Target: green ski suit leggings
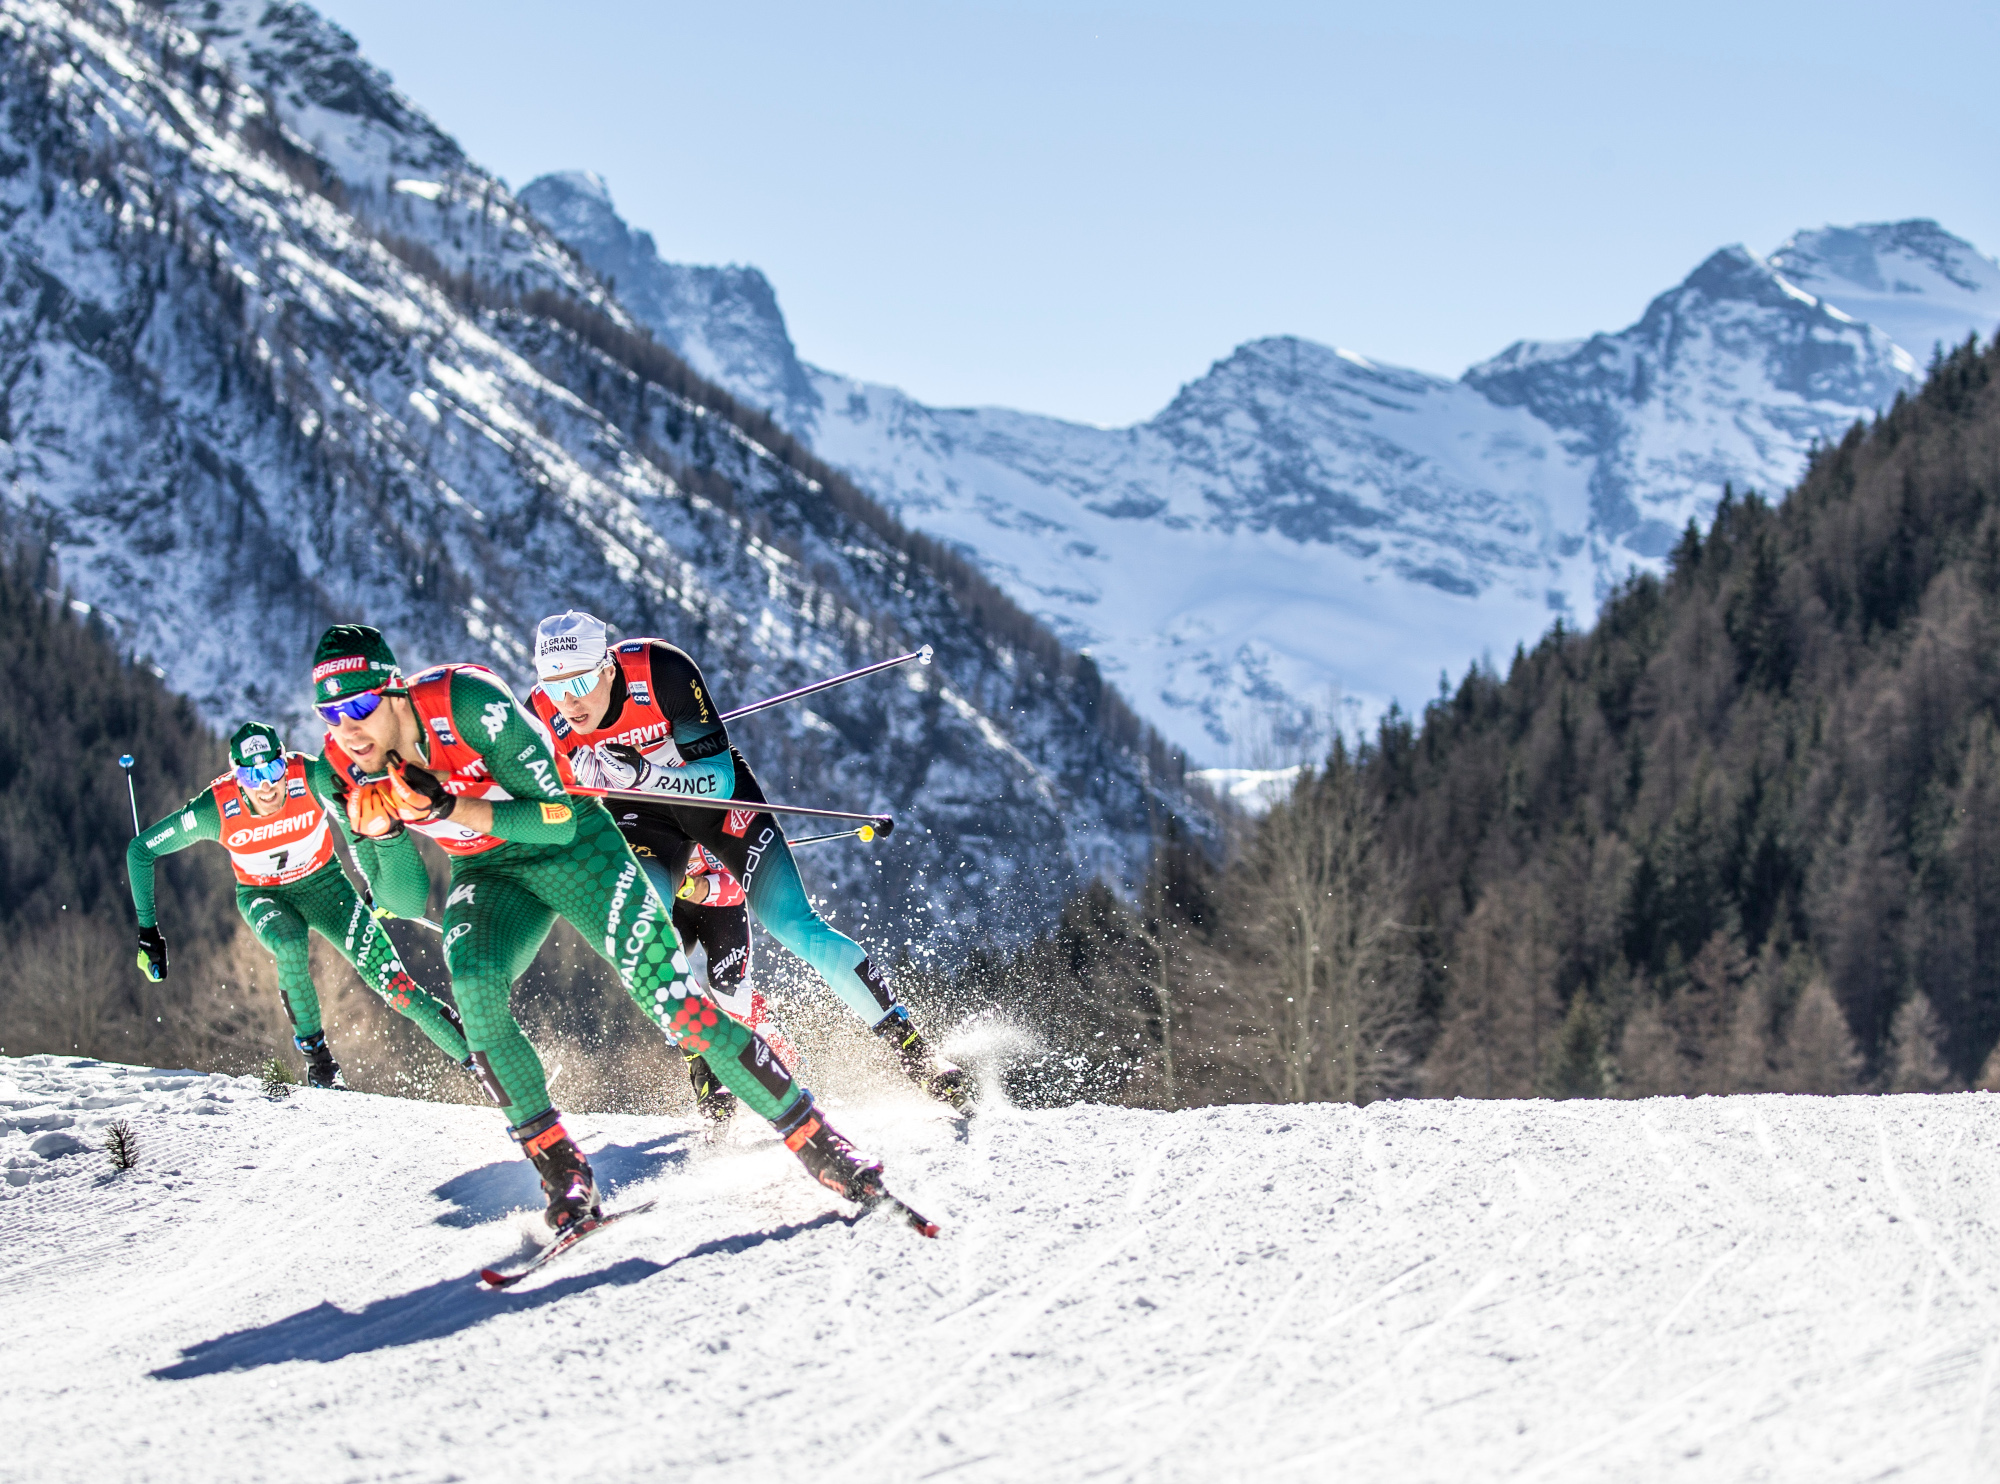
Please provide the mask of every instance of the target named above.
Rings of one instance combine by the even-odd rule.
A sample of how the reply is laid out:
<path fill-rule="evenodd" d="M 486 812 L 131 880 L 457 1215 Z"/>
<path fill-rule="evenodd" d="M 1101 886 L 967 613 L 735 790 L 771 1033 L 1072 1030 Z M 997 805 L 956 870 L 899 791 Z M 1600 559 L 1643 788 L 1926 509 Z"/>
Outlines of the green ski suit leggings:
<path fill-rule="evenodd" d="M 475 1069 L 512 1124 L 520 1126 L 550 1109 L 541 1062 L 509 1010 L 513 982 L 529 967 L 559 913 L 617 970 L 625 990 L 685 1053 L 703 1055 L 717 1076 L 752 1110 L 770 1121 L 796 1109 L 805 1094 L 763 1041 L 707 1000 L 688 977 L 688 966 L 664 906 L 608 812 L 596 801 L 573 796 L 577 830 L 570 844 L 555 846 L 511 842 L 453 861 L 444 924 L 444 949 Z"/>
<path fill-rule="evenodd" d="M 469 1049 L 448 1019 L 443 1004 L 410 979 L 381 923 L 358 897 L 336 860 L 298 882 L 283 886 L 237 886 L 237 906 L 244 920 L 277 962 L 280 990 L 296 1038 L 307 1038 L 322 1030 L 321 1008 L 309 967 L 309 931 L 317 931 L 337 948 L 370 987 L 455 1061 L 465 1061 Z"/>

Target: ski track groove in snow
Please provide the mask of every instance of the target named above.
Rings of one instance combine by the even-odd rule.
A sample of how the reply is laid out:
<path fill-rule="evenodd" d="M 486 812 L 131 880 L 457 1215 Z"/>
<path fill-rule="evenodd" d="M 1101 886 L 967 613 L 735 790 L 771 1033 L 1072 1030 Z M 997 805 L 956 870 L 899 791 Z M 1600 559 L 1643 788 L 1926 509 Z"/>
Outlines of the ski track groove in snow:
<path fill-rule="evenodd" d="M 14 1406 L 0 1480 L 499 1479 L 542 1475 L 553 1452 L 588 1437 L 592 1477 L 611 1479 L 1286 1479 L 1508 1481 L 1994 1479 L 1993 1392 L 2000 1383 L 2000 1099 L 1987 1097 L 1665 1099 L 1641 1103 L 1405 1103 L 1185 1110 L 995 1108 L 963 1127 L 911 1095 L 828 1100 L 841 1128 L 886 1159 L 893 1187 L 945 1224 L 939 1241 L 836 1208 L 759 1125 L 704 1143 L 687 1121 L 580 1114 L 570 1119 L 619 1203 L 662 1203 L 507 1294 L 480 1292 L 477 1267 L 523 1250 L 535 1227 L 536 1183 L 489 1110 L 308 1091 L 271 1103 L 252 1081 L 38 1057 L 0 1060 L 0 1382 Z M 142 1165 L 114 1176 L 97 1147 L 117 1116 L 138 1132 Z"/>

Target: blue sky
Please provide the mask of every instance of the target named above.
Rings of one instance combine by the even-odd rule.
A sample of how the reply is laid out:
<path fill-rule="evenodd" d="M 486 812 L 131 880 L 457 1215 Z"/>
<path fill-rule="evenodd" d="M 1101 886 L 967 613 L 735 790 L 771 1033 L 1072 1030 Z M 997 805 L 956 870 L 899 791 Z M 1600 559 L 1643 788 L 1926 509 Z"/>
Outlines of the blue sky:
<path fill-rule="evenodd" d="M 1737 241 L 1764 253 L 1800 227 L 1925 215 L 2000 253 L 2000 111 L 1990 95 L 2000 50 L 2000 4 L 1774 4 L 1582 5 L 1033 4 L 608 1 L 567 7 L 521 0 L 327 0 L 325 10 L 477 159 L 517 187 L 547 169 L 592 168 L 606 177 L 622 212 L 678 261 L 754 263 L 771 277 L 802 355 L 834 370 L 899 385 L 934 404 L 1003 404 L 1111 425 L 1144 419 L 1243 339 L 1288 332 L 1451 376 L 1520 337 L 1559 338 L 1622 326 L 1715 247 Z"/>

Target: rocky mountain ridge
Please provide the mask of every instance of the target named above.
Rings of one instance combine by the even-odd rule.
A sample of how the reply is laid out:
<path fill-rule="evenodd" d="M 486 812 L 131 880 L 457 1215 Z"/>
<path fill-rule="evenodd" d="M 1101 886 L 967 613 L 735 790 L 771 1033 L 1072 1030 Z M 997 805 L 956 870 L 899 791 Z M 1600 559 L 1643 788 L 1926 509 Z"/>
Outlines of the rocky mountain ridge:
<path fill-rule="evenodd" d="M 943 409 L 800 362 L 765 282 L 721 313 L 647 321 L 664 339 L 702 349 L 719 380 L 754 400 L 912 523 L 961 549 L 1019 602 L 1095 657 L 1148 720 L 1207 762 L 1254 762 L 1259 743 L 1283 745 L 1332 691 L 1367 711 L 1422 701 L 1440 674 L 1533 638 L 1557 617 L 1584 623 L 1628 571 L 1656 569 L 1689 518 L 1705 520 L 1726 484 L 1777 495 L 1799 475 L 1808 452 L 1911 388 L 1933 348 L 2000 325 L 2000 266 L 1931 221 L 1801 231 L 1765 260 L 1738 246 L 1715 252 L 1626 329 L 1573 342 L 1519 342 L 1452 381 L 1288 336 L 1238 346 L 1146 423 L 1111 431 L 1003 409 Z M 591 264 L 617 267 L 620 287 L 707 272 L 647 259 L 599 179 L 546 176 L 522 193 Z"/>

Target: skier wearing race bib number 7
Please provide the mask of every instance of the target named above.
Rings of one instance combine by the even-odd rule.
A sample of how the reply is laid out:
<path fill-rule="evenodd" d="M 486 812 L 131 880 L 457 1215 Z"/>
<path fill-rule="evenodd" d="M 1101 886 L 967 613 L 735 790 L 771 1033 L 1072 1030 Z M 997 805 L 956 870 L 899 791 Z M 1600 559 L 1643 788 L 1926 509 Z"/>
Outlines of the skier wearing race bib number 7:
<path fill-rule="evenodd" d="M 140 926 L 138 967 L 149 979 L 160 980 L 167 973 L 167 944 L 155 920 L 155 860 L 205 840 L 222 843 L 236 875 L 238 912 L 278 964 L 280 992 L 312 1087 L 343 1086 L 322 1025 L 321 1008 L 309 967 L 309 932 L 316 931 L 341 951 L 366 984 L 455 1061 L 465 1063 L 469 1055 L 454 1012 L 411 980 L 375 913 L 352 889 L 335 854 L 332 830 L 342 831 L 381 911 L 406 916 L 423 914 L 429 885 L 423 862 L 410 842 L 356 841 L 348 831 L 343 791 L 324 760 L 282 750 L 276 730 L 263 722 L 247 722 L 229 740 L 232 769 L 179 809 L 136 836 L 128 849 L 128 875 Z"/>

